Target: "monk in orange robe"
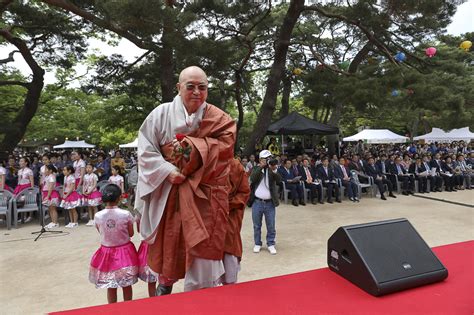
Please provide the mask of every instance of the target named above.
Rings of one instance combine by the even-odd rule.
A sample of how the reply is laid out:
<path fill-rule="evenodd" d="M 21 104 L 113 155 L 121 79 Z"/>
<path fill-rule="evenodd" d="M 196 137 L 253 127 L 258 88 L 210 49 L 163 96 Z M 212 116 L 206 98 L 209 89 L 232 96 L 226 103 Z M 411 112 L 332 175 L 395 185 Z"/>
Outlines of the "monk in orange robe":
<path fill-rule="evenodd" d="M 231 284 L 237 282 L 237 276 L 240 269 L 240 263 L 242 256 L 242 247 L 241 230 L 246 204 L 250 194 L 250 189 L 248 176 L 242 164 L 238 159 L 233 159 L 230 165 L 229 184 L 229 208 L 230 210 L 227 225 L 227 232 L 225 242 L 223 262 L 224 263 L 225 273 L 222 278 L 223 284 Z"/>
<path fill-rule="evenodd" d="M 137 198 L 135 206 L 141 214 L 140 225 L 140 234 L 148 244 L 148 265 L 159 277 L 160 284 L 157 290 L 157 296 L 171 293 L 172 284 L 179 279 L 185 278 L 185 291 L 215 286 L 221 283 L 221 277 L 224 273 L 223 258 L 227 223 L 229 214 L 228 193 L 229 164 L 232 159 L 236 133 L 235 123 L 231 117 L 217 107 L 207 103 L 207 77 L 203 70 L 197 67 L 188 67 L 181 72 L 177 86 L 179 93 L 172 102 L 159 105 L 146 119 L 139 130 L 138 149 L 139 179 L 137 185 Z"/>

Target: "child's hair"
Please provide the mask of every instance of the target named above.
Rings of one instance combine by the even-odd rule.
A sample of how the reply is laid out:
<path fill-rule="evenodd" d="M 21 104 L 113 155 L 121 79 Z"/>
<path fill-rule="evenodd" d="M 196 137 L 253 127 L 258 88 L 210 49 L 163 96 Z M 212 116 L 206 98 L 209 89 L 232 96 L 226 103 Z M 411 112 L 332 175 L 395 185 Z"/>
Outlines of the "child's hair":
<path fill-rule="evenodd" d="M 74 170 L 73 166 L 69 165 L 66 165 L 65 167 L 69 172 L 70 174 L 74 174 L 75 170 Z"/>
<path fill-rule="evenodd" d="M 117 174 L 122 175 L 121 172 L 122 171 L 120 167 L 121 166 L 115 165 L 114 164 L 113 169 L 114 169 L 119 173 Z"/>
<path fill-rule="evenodd" d="M 118 202 L 121 195 L 121 188 L 114 184 L 108 184 L 101 190 L 102 196 L 102 201 L 105 203 L 109 202 L 112 203 L 116 203 Z"/>
<path fill-rule="evenodd" d="M 46 153 L 44 154 L 43 154 L 42 158 L 46 157 L 47 159 L 48 157 L 48 161 L 51 157 L 50 154 Z"/>
<path fill-rule="evenodd" d="M 86 167 L 90 165 L 92 168 L 93 169 L 94 169 L 94 165 L 90 162 L 86 164 Z"/>
<path fill-rule="evenodd" d="M 22 158 L 24 160 L 27 167 L 31 166 L 30 165 L 30 160 L 26 157 L 22 157 L 21 159 L 20 157 L 20 161 Z"/>
<path fill-rule="evenodd" d="M 48 164 L 50 165 L 46 165 L 46 167 L 47 169 L 52 171 L 53 173 L 57 173 L 57 168 L 52 164 Z"/>

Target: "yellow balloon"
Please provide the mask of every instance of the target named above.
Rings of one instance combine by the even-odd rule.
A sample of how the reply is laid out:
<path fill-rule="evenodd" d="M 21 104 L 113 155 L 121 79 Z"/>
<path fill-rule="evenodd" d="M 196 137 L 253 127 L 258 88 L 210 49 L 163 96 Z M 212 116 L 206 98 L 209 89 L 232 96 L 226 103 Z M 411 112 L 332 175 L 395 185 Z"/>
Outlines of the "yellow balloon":
<path fill-rule="evenodd" d="M 464 49 L 465 51 L 469 51 L 470 47 L 471 49 L 472 43 L 471 41 L 466 41 L 468 40 L 464 41 L 460 44 L 460 48 Z"/>
<path fill-rule="evenodd" d="M 302 69 L 298 68 L 296 68 L 293 70 L 293 74 L 298 75 L 299 75 L 303 72 Z"/>

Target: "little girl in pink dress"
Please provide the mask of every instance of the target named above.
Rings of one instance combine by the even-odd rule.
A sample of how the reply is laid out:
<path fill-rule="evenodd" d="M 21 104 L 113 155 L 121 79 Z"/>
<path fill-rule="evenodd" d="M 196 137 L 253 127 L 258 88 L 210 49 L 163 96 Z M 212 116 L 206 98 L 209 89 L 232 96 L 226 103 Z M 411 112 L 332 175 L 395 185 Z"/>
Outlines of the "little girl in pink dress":
<path fill-rule="evenodd" d="M 51 164 L 47 164 L 49 165 L 44 165 L 45 169 L 42 187 L 42 204 L 48 208 L 49 212 L 52 222 L 45 226 L 46 229 L 51 229 L 59 227 L 57 211 L 56 207 L 60 205 L 60 198 L 59 193 L 55 190 L 56 184 L 56 175 L 57 169 Z"/>
<path fill-rule="evenodd" d="M 108 303 L 115 303 L 117 300 L 117 288 L 121 287 L 123 291 L 124 300 L 132 300 L 132 285 L 138 281 L 138 259 L 135 247 L 130 240 L 134 233 L 133 228 L 134 219 L 129 211 L 118 208 L 117 205 L 120 201 L 121 191 L 119 187 L 113 184 L 109 184 L 103 188 L 102 195 L 102 200 L 106 204 L 106 208 L 98 212 L 95 217 L 95 225 L 100 234 L 101 247 L 96 251 L 91 260 L 90 266 L 89 279 L 91 283 L 95 284 L 96 288 L 108 288 L 107 295 Z"/>
<path fill-rule="evenodd" d="M 97 185 L 98 179 L 97 175 L 93 171 L 93 165 L 89 163 L 86 167 L 86 173 L 84 176 L 82 189 L 83 187 L 83 205 L 88 207 L 89 217 L 89 221 L 85 226 L 94 226 L 94 217 L 97 212 L 97 208 L 102 202 L 102 197 L 101 193 L 97 189 Z"/>
<path fill-rule="evenodd" d="M 69 228 L 76 228 L 78 225 L 78 214 L 75 208 L 81 206 L 81 197 L 76 191 L 76 181 L 74 175 L 74 168 L 70 165 L 68 165 L 63 168 L 64 180 L 62 201 L 60 207 L 69 210 L 70 223 L 64 227 Z"/>

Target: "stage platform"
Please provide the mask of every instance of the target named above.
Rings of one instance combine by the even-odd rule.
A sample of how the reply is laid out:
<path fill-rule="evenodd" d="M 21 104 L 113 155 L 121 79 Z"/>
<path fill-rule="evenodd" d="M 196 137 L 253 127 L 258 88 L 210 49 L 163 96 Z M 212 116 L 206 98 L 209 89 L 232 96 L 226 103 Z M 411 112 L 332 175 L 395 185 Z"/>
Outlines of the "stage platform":
<path fill-rule="evenodd" d="M 173 294 L 168 296 L 143 299 L 109 305 L 105 305 L 52 313 L 68 315 L 91 314 L 224 314 L 381 314 L 474 314 L 474 240 L 437 247 L 433 249 L 438 257 L 449 271 L 449 276 L 445 281 L 380 297 L 373 297 L 326 268 L 221 287 L 185 293 Z"/>

